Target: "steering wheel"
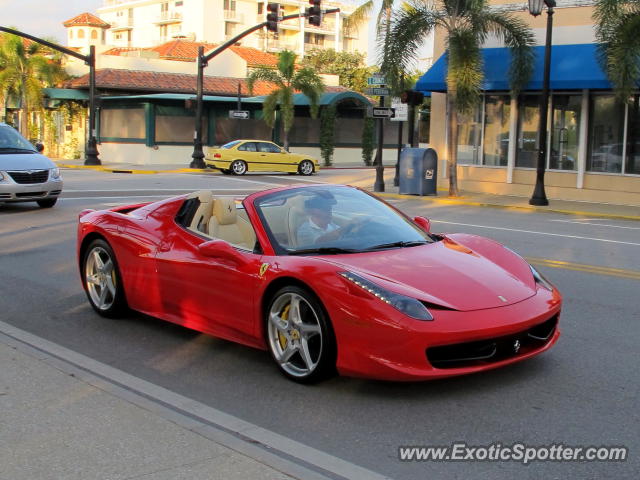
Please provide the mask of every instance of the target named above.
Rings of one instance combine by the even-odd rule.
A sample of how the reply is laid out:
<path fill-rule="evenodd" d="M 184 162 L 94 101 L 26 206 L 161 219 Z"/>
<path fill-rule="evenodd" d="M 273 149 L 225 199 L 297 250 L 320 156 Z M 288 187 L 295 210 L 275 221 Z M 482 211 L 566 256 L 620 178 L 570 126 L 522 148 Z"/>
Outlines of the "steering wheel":
<path fill-rule="evenodd" d="M 354 234 L 359 232 L 360 230 L 371 222 L 370 218 L 360 217 L 350 221 L 345 225 L 341 229 L 342 235 L 343 237 L 347 236 L 351 236 Z"/>

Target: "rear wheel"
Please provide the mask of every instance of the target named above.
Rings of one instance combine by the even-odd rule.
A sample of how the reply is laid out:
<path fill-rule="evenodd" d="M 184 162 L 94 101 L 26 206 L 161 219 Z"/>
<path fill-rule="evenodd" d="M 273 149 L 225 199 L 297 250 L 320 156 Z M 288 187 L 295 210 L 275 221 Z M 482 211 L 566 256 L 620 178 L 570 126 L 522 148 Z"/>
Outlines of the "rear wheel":
<path fill-rule="evenodd" d="M 88 246 L 83 259 L 83 280 L 89 302 L 96 312 L 103 316 L 112 318 L 120 316 L 126 309 L 126 300 L 118 267 L 114 252 L 108 243 L 101 239 L 96 239 Z"/>
<path fill-rule="evenodd" d="M 37 203 L 41 208 L 49 208 L 53 207 L 56 203 L 57 202 L 57 198 L 46 198 L 48 199 L 38 200 Z"/>
<path fill-rule="evenodd" d="M 309 160 L 304 160 L 299 164 L 298 169 L 298 174 L 308 176 L 313 174 L 314 172 L 314 163 Z"/>
<path fill-rule="evenodd" d="M 226 175 L 230 175 L 231 173 L 232 172 L 228 169 L 221 169 L 221 172 Z"/>
<path fill-rule="evenodd" d="M 272 357 L 283 374 L 292 380 L 302 383 L 314 383 L 335 373 L 336 351 L 335 340 L 331 326 L 318 299 L 307 291 L 296 286 L 289 286 L 283 288 L 276 293 L 270 303 L 266 317 L 267 342 Z"/>
<path fill-rule="evenodd" d="M 231 170 L 234 175 L 244 175 L 247 171 L 247 163 L 241 160 L 234 160 L 230 166 Z"/>

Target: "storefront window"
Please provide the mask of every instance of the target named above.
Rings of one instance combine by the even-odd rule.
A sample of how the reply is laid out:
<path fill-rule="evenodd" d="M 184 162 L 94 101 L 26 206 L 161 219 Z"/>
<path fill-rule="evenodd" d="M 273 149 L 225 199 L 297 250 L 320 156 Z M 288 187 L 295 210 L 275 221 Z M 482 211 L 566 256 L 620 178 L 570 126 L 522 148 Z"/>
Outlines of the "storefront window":
<path fill-rule="evenodd" d="M 625 168 L 624 173 L 629 174 L 636 174 L 640 175 L 640 95 L 633 95 L 631 104 L 628 105 L 628 125 L 627 134 L 626 153 Z"/>
<path fill-rule="evenodd" d="M 509 134 L 510 100 L 510 96 L 499 96 L 494 95 L 485 97 L 485 111 L 484 134 L 483 149 L 484 165 L 501 166 L 507 166 L 508 156 Z"/>
<path fill-rule="evenodd" d="M 549 160 L 549 168 L 557 170 L 577 170 L 577 165 L 579 142 L 579 129 L 581 105 L 581 95 L 553 95 L 553 106 L 551 140 L 551 150 Z"/>
<path fill-rule="evenodd" d="M 112 109 L 104 108 L 100 112 L 100 137 L 105 138 L 134 139 L 143 140 L 146 138 L 145 127 L 145 113 L 143 108 L 116 108 Z"/>
<path fill-rule="evenodd" d="M 458 136 L 457 161 L 461 164 L 465 164 L 480 165 L 480 150 L 482 130 L 481 115 L 482 108 L 481 103 L 473 112 L 466 115 L 458 114 Z"/>
<path fill-rule="evenodd" d="M 616 100 L 613 95 L 593 95 L 590 100 L 590 118 L 589 153 L 585 170 L 593 172 L 600 172 L 621 173 L 622 169 L 624 122 L 624 105 Z"/>
<path fill-rule="evenodd" d="M 518 129 L 515 167 L 527 167 L 534 168 L 537 164 L 537 157 L 539 146 L 538 136 L 539 124 L 539 95 L 525 95 L 520 98 L 518 113 Z"/>
<path fill-rule="evenodd" d="M 155 108 L 155 141 L 159 143 L 174 143 L 193 144 L 195 125 L 195 112 L 192 110 L 188 110 L 181 106 L 173 106 L 157 105 Z M 203 119 L 202 129 L 203 141 L 206 145 L 208 140 L 207 119 L 205 115 Z"/>

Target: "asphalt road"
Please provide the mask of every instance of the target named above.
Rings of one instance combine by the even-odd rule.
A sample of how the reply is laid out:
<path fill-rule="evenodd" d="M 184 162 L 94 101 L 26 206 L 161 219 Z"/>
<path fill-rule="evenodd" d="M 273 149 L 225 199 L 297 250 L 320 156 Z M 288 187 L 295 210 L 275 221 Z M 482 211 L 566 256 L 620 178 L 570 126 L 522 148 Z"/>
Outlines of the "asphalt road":
<path fill-rule="evenodd" d="M 465 232 L 483 235 L 501 242 L 530 259 L 560 288 L 565 300 L 561 322 L 562 336 L 556 347 L 536 359 L 488 373 L 433 382 L 400 384 L 339 377 L 309 388 L 283 379 L 266 354 L 137 314 L 118 321 L 106 321 L 91 310 L 81 287 L 75 259 L 75 230 L 77 213 L 84 208 L 104 208 L 206 188 L 237 196 L 268 187 L 308 180 L 371 185 L 374 180 L 361 170 L 325 171 L 312 179 L 291 176 L 251 175 L 241 178 L 204 175 L 133 175 L 65 170 L 65 197 L 50 211 L 27 204 L 0 206 L 0 316 L 1 320 L 131 374 L 335 456 L 397 479 L 540 478 L 636 478 L 640 470 L 638 426 L 640 422 L 640 375 L 638 367 L 640 330 L 640 223 L 498 209 L 432 204 L 417 199 L 393 201 L 406 213 L 431 217 L 436 232 Z M 526 443 L 532 445 L 562 444 L 579 446 L 622 445 L 629 447 L 629 460 L 623 463 L 536 463 L 526 466 L 513 462 L 399 462 L 397 448 L 402 445 L 448 445 L 461 440 L 470 445 Z"/>

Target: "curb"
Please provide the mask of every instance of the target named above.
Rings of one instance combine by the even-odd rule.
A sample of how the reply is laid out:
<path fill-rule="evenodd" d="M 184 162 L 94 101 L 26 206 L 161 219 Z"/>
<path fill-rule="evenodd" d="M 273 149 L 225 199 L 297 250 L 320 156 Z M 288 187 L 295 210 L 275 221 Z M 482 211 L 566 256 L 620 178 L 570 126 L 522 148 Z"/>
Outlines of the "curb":
<path fill-rule="evenodd" d="M 215 173 L 217 172 L 207 169 L 196 169 L 188 168 L 165 170 L 155 170 L 133 169 L 124 169 L 105 167 L 101 166 L 65 164 L 63 163 L 55 162 L 58 167 L 62 168 L 91 170 L 112 173 L 141 174 L 150 174 L 173 173 Z"/>
<path fill-rule="evenodd" d="M 640 221 L 640 216 L 616 214 L 573 210 L 559 209 L 546 207 L 507 205 L 498 204 L 486 202 L 480 202 L 460 199 L 428 198 L 411 195 L 388 193 L 375 193 L 375 195 L 388 198 L 393 198 L 406 200 L 417 199 L 436 203 L 454 205 L 462 205 L 494 208 L 501 209 L 509 209 L 542 212 L 570 215 L 614 219 L 625 220 Z"/>

